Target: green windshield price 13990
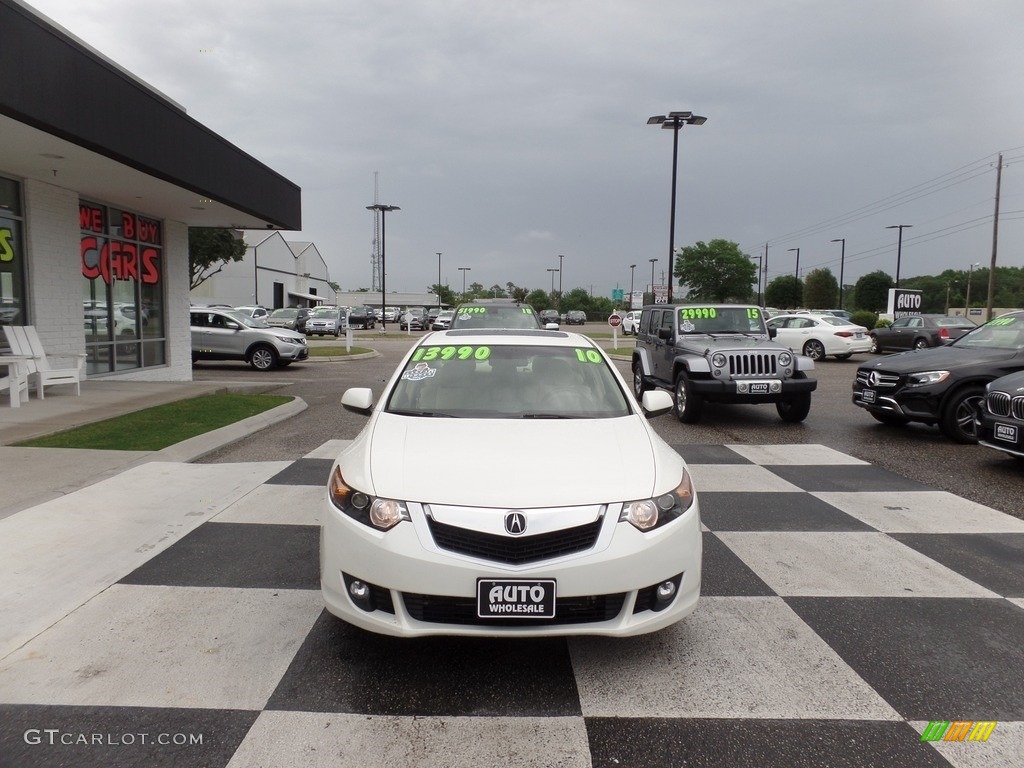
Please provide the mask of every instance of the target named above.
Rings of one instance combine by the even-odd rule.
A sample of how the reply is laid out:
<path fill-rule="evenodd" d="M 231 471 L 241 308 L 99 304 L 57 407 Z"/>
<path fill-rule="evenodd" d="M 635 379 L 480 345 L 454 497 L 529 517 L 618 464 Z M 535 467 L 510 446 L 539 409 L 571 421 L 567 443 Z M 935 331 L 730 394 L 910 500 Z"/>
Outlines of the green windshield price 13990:
<path fill-rule="evenodd" d="M 462 360 L 467 360 L 471 358 L 478 360 L 487 360 L 490 355 L 490 348 L 486 346 L 475 347 L 471 346 L 447 346 L 441 347 L 433 346 L 418 348 L 411 358 L 412 362 L 427 362 L 435 360 L 449 360 L 455 358 Z"/>

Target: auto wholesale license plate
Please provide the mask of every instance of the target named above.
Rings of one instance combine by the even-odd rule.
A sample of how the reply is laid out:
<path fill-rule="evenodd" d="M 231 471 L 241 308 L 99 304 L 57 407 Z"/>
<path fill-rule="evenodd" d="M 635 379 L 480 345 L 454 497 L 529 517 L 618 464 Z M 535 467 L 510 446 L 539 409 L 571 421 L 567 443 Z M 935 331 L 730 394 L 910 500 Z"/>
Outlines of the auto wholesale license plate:
<path fill-rule="evenodd" d="M 555 618 L 556 580 L 502 580 L 478 579 L 478 617 L 483 618 L 500 618 L 505 617 L 529 619 L 534 618 Z"/>
<path fill-rule="evenodd" d="M 754 395 L 759 394 L 769 394 L 770 390 L 769 382 L 753 382 L 749 384 L 749 393 Z"/>
<path fill-rule="evenodd" d="M 996 423 L 994 427 L 994 438 L 998 440 L 1016 444 L 1018 441 L 1018 427 L 1015 425 L 1000 424 Z"/>
<path fill-rule="evenodd" d="M 865 403 L 872 403 L 876 402 L 877 394 L 875 390 L 869 389 L 864 389 L 862 392 L 862 401 Z"/>

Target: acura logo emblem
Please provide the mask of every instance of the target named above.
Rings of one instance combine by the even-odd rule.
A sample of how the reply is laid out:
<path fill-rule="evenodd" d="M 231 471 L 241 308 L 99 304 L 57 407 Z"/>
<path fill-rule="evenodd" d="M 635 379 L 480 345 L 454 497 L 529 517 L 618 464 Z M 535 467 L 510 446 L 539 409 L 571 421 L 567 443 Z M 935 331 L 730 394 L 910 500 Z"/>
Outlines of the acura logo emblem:
<path fill-rule="evenodd" d="M 519 511 L 511 511 L 504 517 L 504 525 L 506 532 L 512 535 L 520 535 L 526 532 L 527 523 L 525 515 Z"/>

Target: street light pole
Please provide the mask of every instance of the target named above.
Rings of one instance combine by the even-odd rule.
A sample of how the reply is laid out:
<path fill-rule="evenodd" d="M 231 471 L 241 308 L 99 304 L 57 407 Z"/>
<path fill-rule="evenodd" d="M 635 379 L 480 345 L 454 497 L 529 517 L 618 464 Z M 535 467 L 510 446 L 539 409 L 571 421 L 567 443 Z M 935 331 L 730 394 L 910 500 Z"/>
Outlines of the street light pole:
<path fill-rule="evenodd" d="M 383 333 L 386 329 L 385 304 L 386 284 L 386 212 L 401 210 L 398 206 L 388 205 L 380 203 L 376 203 L 370 206 L 366 206 L 367 210 L 379 211 L 381 215 L 381 263 L 380 267 L 381 283 L 381 329 Z"/>
<path fill-rule="evenodd" d="M 758 259 L 757 291 L 757 305 L 761 307 L 761 276 L 763 255 L 759 254 L 758 255 L 749 257 L 752 259 Z"/>
<path fill-rule="evenodd" d="M 651 258 L 649 260 L 652 266 L 651 267 L 652 273 L 651 283 L 652 303 L 656 303 L 656 299 L 654 291 L 655 269 L 655 265 L 658 260 L 657 258 Z"/>
<path fill-rule="evenodd" d="M 971 278 L 972 272 L 974 267 L 979 267 L 981 262 L 976 262 L 969 265 L 967 277 L 967 283 L 965 301 L 965 307 L 966 317 L 970 318 L 970 306 Z"/>
<path fill-rule="evenodd" d="M 437 288 L 438 308 L 439 313 L 441 309 L 441 260 L 442 252 L 436 252 L 438 257 L 438 281 Z"/>
<path fill-rule="evenodd" d="M 789 252 L 796 251 L 796 257 L 795 276 L 799 281 L 799 269 L 800 251 L 800 247 L 788 249 Z"/>
<path fill-rule="evenodd" d="M 898 237 L 898 246 L 896 272 L 895 284 L 898 288 L 899 286 L 901 261 L 902 239 L 902 233 L 903 229 L 912 227 L 912 225 L 890 225 L 885 228 L 890 229 L 896 228 L 899 232 Z"/>
<path fill-rule="evenodd" d="M 678 133 L 683 124 L 702 125 L 707 121 L 706 117 L 695 115 L 689 111 L 677 111 L 662 115 L 652 116 L 647 120 L 648 125 L 660 125 L 664 129 L 673 130 L 672 182 L 671 195 L 668 284 L 667 301 L 670 305 L 673 301 L 674 255 L 677 175 L 678 153 Z"/>
<path fill-rule="evenodd" d="M 557 308 L 560 312 L 561 308 L 562 288 L 562 262 L 564 258 L 564 255 L 558 255 L 559 261 L 559 266 L 558 270 L 559 276 L 559 288 Z"/>
<path fill-rule="evenodd" d="M 629 305 L 630 310 L 634 309 L 632 303 L 633 301 L 634 276 L 636 264 L 630 265 L 631 275 Z"/>
<path fill-rule="evenodd" d="M 560 270 L 556 268 L 548 268 L 547 270 L 551 275 L 551 294 L 554 295 L 554 274 Z"/>
<path fill-rule="evenodd" d="M 832 239 L 831 242 L 841 242 L 841 262 L 839 284 L 839 300 L 838 309 L 843 309 L 843 289 L 845 250 L 845 238 Z"/>
<path fill-rule="evenodd" d="M 472 269 L 468 267 L 458 267 L 458 270 L 463 273 L 463 289 L 462 296 L 463 300 L 465 300 L 466 288 L 466 272 Z"/>

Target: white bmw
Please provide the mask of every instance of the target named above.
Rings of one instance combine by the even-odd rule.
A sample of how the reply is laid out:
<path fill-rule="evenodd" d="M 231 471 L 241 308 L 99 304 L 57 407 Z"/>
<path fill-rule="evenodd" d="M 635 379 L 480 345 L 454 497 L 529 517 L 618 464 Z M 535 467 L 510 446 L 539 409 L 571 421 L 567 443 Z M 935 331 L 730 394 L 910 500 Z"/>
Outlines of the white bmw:
<path fill-rule="evenodd" d="M 590 339 L 573 333 L 536 330 L 451 330 L 427 334 L 410 351 L 375 404 L 371 389 L 349 389 L 341 398 L 345 408 L 369 414 L 368 424 L 338 458 L 330 477 L 320 547 L 321 589 L 329 611 L 349 623 L 374 632 L 399 636 L 452 635 L 524 636 L 586 634 L 624 636 L 656 631 L 694 611 L 700 591 L 702 550 L 698 500 L 683 459 L 654 432 L 646 418 L 671 409 L 671 395 L 661 390 L 645 392 L 642 407 L 606 356 Z M 539 457 L 539 446 L 563 446 L 557 461 Z M 447 447 L 447 456 L 424 462 L 439 442 Z"/>

